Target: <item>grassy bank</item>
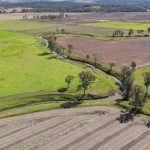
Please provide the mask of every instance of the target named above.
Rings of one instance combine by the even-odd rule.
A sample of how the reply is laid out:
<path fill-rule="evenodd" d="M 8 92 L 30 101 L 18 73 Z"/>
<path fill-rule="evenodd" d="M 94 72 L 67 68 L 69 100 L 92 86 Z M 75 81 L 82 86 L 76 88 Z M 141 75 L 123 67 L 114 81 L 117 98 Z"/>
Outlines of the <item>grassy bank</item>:
<path fill-rule="evenodd" d="M 84 107 L 101 106 L 108 106 L 115 107 L 117 103 L 116 101 L 98 101 L 94 100 L 96 101 L 86 101 L 80 104 L 78 104 L 67 102 L 47 102 L 39 104 L 31 105 L 23 107 L 11 109 L 7 111 L 1 112 L 0 114 L 0 118 L 10 117 L 19 115 L 31 113 L 35 112 L 44 111 L 55 109 L 68 108 L 73 108 Z"/>

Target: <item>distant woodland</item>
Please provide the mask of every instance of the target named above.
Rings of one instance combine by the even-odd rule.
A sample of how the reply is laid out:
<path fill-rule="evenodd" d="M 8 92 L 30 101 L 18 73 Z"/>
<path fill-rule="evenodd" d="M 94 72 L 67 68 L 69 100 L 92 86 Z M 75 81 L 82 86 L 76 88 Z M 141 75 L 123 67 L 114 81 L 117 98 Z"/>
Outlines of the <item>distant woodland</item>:
<path fill-rule="evenodd" d="M 59 12 L 57 11 L 62 12 L 108 12 L 106 13 L 113 12 L 149 12 L 150 8 L 150 4 L 104 4 L 102 5 L 98 3 L 97 4 L 87 3 L 89 4 L 83 3 L 63 2 L 35 2 L 37 3 L 31 2 L 27 2 L 29 3 L 0 3 L 0 7 L 2 7 L 6 9 L 10 8 L 14 8 L 21 7 L 21 12 Z M 11 12 L 15 12 L 15 8 L 14 10 Z"/>

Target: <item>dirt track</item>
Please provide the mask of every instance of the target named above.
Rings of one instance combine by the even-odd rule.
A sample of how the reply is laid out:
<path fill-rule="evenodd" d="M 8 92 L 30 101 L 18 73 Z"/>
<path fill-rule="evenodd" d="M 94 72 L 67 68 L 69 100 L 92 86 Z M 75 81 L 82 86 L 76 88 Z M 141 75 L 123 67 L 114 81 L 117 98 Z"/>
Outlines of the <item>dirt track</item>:
<path fill-rule="evenodd" d="M 107 41 L 97 40 L 93 38 L 83 37 L 72 37 L 67 39 L 63 38 L 58 40 L 59 44 L 60 44 L 67 47 L 68 44 L 72 44 L 74 47 L 73 52 L 74 52 L 81 55 L 85 57 L 88 53 L 92 59 L 94 53 L 95 54 L 96 54 L 99 60 L 102 60 L 107 63 L 114 62 L 117 66 L 121 66 L 130 65 L 131 62 L 134 61 L 137 63 L 137 66 L 145 66 L 150 65 L 150 38 L 142 38 L 126 40 L 122 40 L 116 41 L 117 40 L 111 41 Z"/>
<path fill-rule="evenodd" d="M 52 110 L 52 111 L 36 113 L 22 116 L 4 119 L 0 120 L 0 150 L 74 150 L 112 150 L 129 150 L 127 149 L 136 150 L 148 150 L 150 143 L 149 144 L 150 136 L 150 130 L 145 126 L 142 118 L 138 117 L 135 118 L 134 121 L 126 123 L 121 123 L 115 119 L 120 115 L 120 111 L 118 109 L 107 107 L 93 107 L 89 108 L 82 108 L 59 110 Z"/>

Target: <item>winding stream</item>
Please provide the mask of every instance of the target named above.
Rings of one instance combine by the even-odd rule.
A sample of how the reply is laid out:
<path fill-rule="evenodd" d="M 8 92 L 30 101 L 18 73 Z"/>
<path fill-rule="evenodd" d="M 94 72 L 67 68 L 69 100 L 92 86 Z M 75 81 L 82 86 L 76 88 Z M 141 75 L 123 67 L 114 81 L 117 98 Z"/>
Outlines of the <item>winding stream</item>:
<path fill-rule="evenodd" d="M 114 80 L 117 85 L 122 86 L 123 85 L 121 81 L 117 78 L 116 77 L 105 72 L 97 68 L 94 68 L 96 67 L 92 65 L 85 62 L 82 62 L 82 63 L 76 60 L 77 61 L 73 60 L 69 59 L 70 58 L 65 58 L 64 56 L 59 54 L 55 52 L 52 53 L 55 55 L 59 58 L 66 61 L 74 62 L 79 63 L 92 68 L 94 69 L 98 72 L 100 72 L 110 77 Z M 112 96 L 110 96 L 106 98 L 101 99 L 104 100 L 111 101 L 114 100 L 121 100 L 125 98 L 121 95 L 123 94 L 120 95 Z M 48 40 L 42 37 L 42 38 L 44 41 L 47 48 L 49 48 Z"/>

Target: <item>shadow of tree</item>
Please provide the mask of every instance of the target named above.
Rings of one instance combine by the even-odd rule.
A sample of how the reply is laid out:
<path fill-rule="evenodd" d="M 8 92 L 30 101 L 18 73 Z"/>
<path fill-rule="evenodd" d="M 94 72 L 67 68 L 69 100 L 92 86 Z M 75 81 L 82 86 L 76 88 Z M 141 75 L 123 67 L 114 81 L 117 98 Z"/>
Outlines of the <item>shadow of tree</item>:
<path fill-rule="evenodd" d="M 82 103 L 80 102 L 75 102 L 77 101 L 73 102 L 68 102 L 61 104 L 61 108 L 72 108 L 76 107 L 80 104 Z"/>
<path fill-rule="evenodd" d="M 135 118 L 136 114 L 132 112 L 124 111 L 126 112 L 122 112 L 119 117 L 118 117 L 115 119 L 121 123 L 127 123 L 131 121 L 134 121 L 134 116 Z"/>
<path fill-rule="evenodd" d="M 150 128 L 150 121 L 149 121 L 145 123 L 145 126 L 149 128 Z"/>
<path fill-rule="evenodd" d="M 42 53 L 37 55 L 40 56 L 46 56 L 50 54 L 51 53 L 45 52 Z"/>
<path fill-rule="evenodd" d="M 55 56 L 53 56 L 48 58 L 46 59 L 57 59 L 57 57 Z"/>
<path fill-rule="evenodd" d="M 58 89 L 59 90 L 57 91 L 62 93 L 67 91 L 69 89 L 67 88 L 62 88 Z"/>

